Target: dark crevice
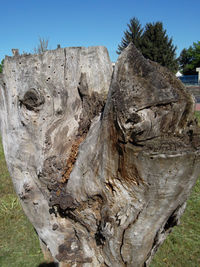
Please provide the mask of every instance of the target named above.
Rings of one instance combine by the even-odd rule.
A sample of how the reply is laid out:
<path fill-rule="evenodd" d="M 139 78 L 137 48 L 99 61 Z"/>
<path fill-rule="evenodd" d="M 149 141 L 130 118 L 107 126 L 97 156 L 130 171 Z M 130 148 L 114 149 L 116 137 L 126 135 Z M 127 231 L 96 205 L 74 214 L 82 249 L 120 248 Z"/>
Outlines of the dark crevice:
<path fill-rule="evenodd" d="M 49 210 L 49 214 L 54 214 L 56 218 L 58 216 L 56 211 L 55 208 L 56 207 L 51 207 Z"/>
<path fill-rule="evenodd" d="M 119 144 L 121 143 L 116 143 L 116 148 L 119 155 L 119 156 L 123 156 L 124 152 L 124 146 L 122 145 Z"/>
<path fill-rule="evenodd" d="M 125 144 L 123 145 L 127 144 L 127 142 L 122 140 L 118 139 L 118 143 Z"/>
<path fill-rule="evenodd" d="M 36 267 L 59 267 L 59 264 L 54 262 L 46 263 L 45 262 L 40 264 Z"/>
<path fill-rule="evenodd" d="M 145 109 L 149 109 L 153 107 L 163 107 L 161 106 L 165 107 L 172 104 L 173 103 L 177 103 L 177 101 L 168 101 L 170 102 L 162 103 L 154 104 L 145 106 L 137 110 L 136 111 L 136 112 L 141 111 Z"/>
<path fill-rule="evenodd" d="M 178 221 L 177 215 L 176 212 L 180 207 L 178 207 L 170 216 L 167 221 L 164 227 L 164 231 L 166 232 L 167 231 L 171 228 L 172 228 L 177 225 Z"/>
<path fill-rule="evenodd" d="M 45 101 L 43 96 L 42 96 L 34 89 L 30 89 L 30 90 L 26 92 L 23 98 L 24 99 L 19 100 L 19 106 L 22 107 L 22 105 L 25 106 L 26 109 L 32 111 L 39 111 L 40 106 L 44 104 Z"/>
<path fill-rule="evenodd" d="M 106 182 L 108 183 L 105 183 L 108 188 L 109 188 L 112 193 L 116 192 L 116 191 L 113 186 L 110 182 Z"/>
<path fill-rule="evenodd" d="M 100 112 L 100 120 L 104 119 L 103 118 L 105 106 L 106 101 L 105 99 L 105 103 L 104 103 Z"/>
<path fill-rule="evenodd" d="M 44 240 L 40 238 L 41 242 L 47 247 L 47 244 Z M 37 232 L 37 231 L 36 230 L 36 232 Z"/>
<path fill-rule="evenodd" d="M 95 238 L 97 246 L 101 246 L 104 245 L 106 239 L 102 233 L 101 224 L 101 220 L 98 225 L 97 232 L 95 234 Z"/>
<path fill-rule="evenodd" d="M 81 136 L 84 134 L 87 134 L 90 128 L 92 120 L 97 116 L 103 112 L 105 105 L 105 100 L 103 95 L 96 92 L 92 92 L 92 93 L 89 92 L 88 83 L 86 75 L 86 73 L 81 73 L 79 84 L 77 88 L 78 93 L 82 104 L 82 113 L 79 120 L 79 124 L 78 135 Z"/>
<path fill-rule="evenodd" d="M 194 141 L 193 140 L 193 130 L 189 130 L 187 133 L 189 137 L 190 142 Z"/>
<path fill-rule="evenodd" d="M 135 141 L 130 141 L 129 139 L 129 143 L 135 146 L 142 147 L 144 147 L 144 145 L 139 143 Z"/>
<path fill-rule="evenodd" d="M 127 124 L 128 123 L 136 124 L 140 122 L 141 121 L 141 117 L 136 113 L 132 113 L 128 116 L 130 116 L 126 121 L 125 123 Z"/>
<path fill-rule="evenodd" d="M 72 221 L 72 223 L 78 223 L 80 225 L 85 229 L 86 229 L 88 233 L 90 233 L 90 229 L 89 228 L 84 222 L 84 221 L 77 217 L 76 213 L 75 215 L 75 211 L 73 208 L 73 210 L 68 209 L 64 211 L 58 208 L 58 211 L 60 215 L 62 218 L 66 218 Z"/>
<path fill-rule="evenodd" d="M 80 239 L 78 234 L 75 228 L 73 228 L 74 230 L 75 236 L 80 243 Z"/>
<path fill-rule="evenodd" d="M 124 244 L 124 239 L 125 233 L 128 228 L 130 225 L 128 227 L 123 230 L 122 237 L 122 241 L 120 247 L 120 255 L 122 260 L 124 264 L 128 264 L 124 261 L 122 253 L 122 248 Z"/>
<path fill-rule="evenodd" d="M 158 238 L 160 231 L 160 229 L 159 229 L 156 234 L 154 240 L 152 247 L 148 256 L 150 256 L 151 252 L 153 249 L 154 248 L 158 245 Z"/>
<path fill-rule="evenodd" d="M 78 89 L 77 87 L 78 91 L 81 101 L 83 102 L 83 94 L 82 96 L 79 86 Z"/>
<path fill-rule="evenodd" d="M 24 122 L 22 120 L 21 122 L 22 126 L 25 127 L 26 126 Z"/>
<path fill-rule="evenodd" d="M 140 143 L 142 142 L 151 141 L 152 140 L 161 137 L 159 136 L 152 136 L 154 137 L 144 139 L 139 141 L 131 140 L 133 141 L 129 140 L 129 144 L 130 143 L 135 146 L 145 147 L 143 146 L 145 145 Z"/>
<path fill-rule="evenodd" d="M 67 58 L 66 54 L 66 50 L 64 47 L 64 81 L 67 80 L 66 75 L 66 62 Z"/>

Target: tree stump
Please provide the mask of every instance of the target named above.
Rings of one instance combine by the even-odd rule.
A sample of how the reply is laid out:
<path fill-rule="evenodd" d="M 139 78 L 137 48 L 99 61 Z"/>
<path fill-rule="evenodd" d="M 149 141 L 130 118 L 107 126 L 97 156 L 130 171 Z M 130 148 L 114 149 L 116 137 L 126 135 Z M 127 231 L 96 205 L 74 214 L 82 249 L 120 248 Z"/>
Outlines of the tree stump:
<path fill-rule="evenodd" d="M 131 43 L 120 56 L 113 70 L 106 48 L 102 47 L 84 47 L 61 48 L 38 55 L 17 55 L 5 58 L 3 74 L 0 78 L 0 123 L 5 155 L 14 186 L 26 214 L 36 230 L 44 251 L 62 266 L 135 266 L 148 266 L 153 256 L 171 230 L 178 222 L 185 208 L 187 199 L 200 171 L 199 162 L 200 143 L 199 130 L 194 116 L 194 100 L 179 80 L 170 72 L 156 63 L 145 59 Z"/>

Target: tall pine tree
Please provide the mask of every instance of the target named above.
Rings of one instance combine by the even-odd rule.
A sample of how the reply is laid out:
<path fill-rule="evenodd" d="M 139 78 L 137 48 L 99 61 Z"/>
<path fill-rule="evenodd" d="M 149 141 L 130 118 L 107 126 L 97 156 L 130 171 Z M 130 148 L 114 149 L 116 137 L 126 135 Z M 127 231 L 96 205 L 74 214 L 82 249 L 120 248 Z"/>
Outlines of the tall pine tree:
<path fill-rule="evenodd" d="M 133 42 L 136 47 L 140 50 L 145 57 L 153 61 L 157 62 L 163 66 L 167 67 L 169 69 L 173 72 L 176 72 L 178 69 L 178 64 L 176 58 L 176 48 L 172 42 L 172 38 L 169 38 L 166 32 L 163 28 L 162 22 L 151 23 L 147 23 L 144 30 L 141 25 L 137 18 L 133 18 L 128 25 L 128 30 L 125 31 L 121 43 L 118 47 L 117 53 L 120 54 L 123 49 L 127 47 L 130 42 Z"/>
<path fill-rule="evenodd" d="M 139 49 L 141 48 L 141 42 L 143 31 L 143 29 L 139 21 L 136 17 L 134 17 L 130 20 L 130 24 L 127 24 L 128 28 L 129 29 L 124 32 L 124 37 L 123 37 L 120 45 L 118 45 L 118 49 L 117 52 L 119 55 L 123 50 L 123 49 L 127 47 L 130 42 L 133 42 L 135 46 Z"/>
<path fill-rule="evenodd" d="M 163 29 L 163 25 L 162 22 L 157 22 L 155 23 L 148 23 L 146 24 L 144 33 L 142 39 L 142 44 L 141 51 L 145 57 L 153 61 L 157 62 L 163 66 L 167 67 L 169 69 L 175 73 L 178 69 L 178 65 L 176 57 L 176 47 L 173 45 L 171 37 L 170 39 L 166 33 L 166 30 Z"/>

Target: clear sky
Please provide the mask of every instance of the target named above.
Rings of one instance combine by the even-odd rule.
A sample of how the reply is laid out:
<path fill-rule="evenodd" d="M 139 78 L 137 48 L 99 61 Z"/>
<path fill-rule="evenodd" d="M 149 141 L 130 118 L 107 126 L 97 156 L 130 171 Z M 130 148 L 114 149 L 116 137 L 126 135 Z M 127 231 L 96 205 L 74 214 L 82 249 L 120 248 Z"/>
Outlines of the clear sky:
<path fill-rule="evenodd" d="M 169 37 L 173 37 L 173 42 L 177 47 L 177 57 L 183 48 L 187 48 L 195 42 L 200 40 L 200 0 L 119 0 L 21 0 L 0 0 L 0 16 L 1 20 L 0 33 L 0 61 L 7 55 L 11 55 L 11 48 L 18 48 L 21 54 L 23 52 L 33 53 L 34 49 L 38 44 L 39 36 L 49 40 L 49 49 L 55 49 L 59 43 L 61 47 L 74 46 L 88 46 L 103 45 L 107 47 L 112 61 L 116 61 L 117 57 L 116 50 L 123 36 L 123 32 L 127 29 L 127 24 L 133 16 L 137 17 L 143 26 L 148 22 L 162 21 Z"/>

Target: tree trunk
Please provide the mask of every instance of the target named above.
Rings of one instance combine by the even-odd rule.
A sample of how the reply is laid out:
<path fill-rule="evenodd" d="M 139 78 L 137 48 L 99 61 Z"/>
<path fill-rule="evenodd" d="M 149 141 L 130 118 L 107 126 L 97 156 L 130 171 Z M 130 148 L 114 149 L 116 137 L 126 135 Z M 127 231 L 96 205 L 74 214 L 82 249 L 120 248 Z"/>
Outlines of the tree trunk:
<path fill-rule="evenodd" d="M 62 266 L 148 266 L 152 257 L 171 229 L 178 221 L 185 208 L 186 201 L 200 171 L 199 158 L 200 139 L 197 124 L 194 118 L 194 101 L 181 82 L 166 69 L 146 59 L 130 44 L 119 57 L 113 72 L 107 51 L 104 47 L 74 48 L 67 48 L 48 51 L 41 55 L 17 55 L 13 57 L 6 57 L 4 64 L 4 72 L 1 78 L 1 95 L 0 102 L 1 130 L 6 160 L 15 188 L 25 212 L 37 232 L 44 251 Z"/>

